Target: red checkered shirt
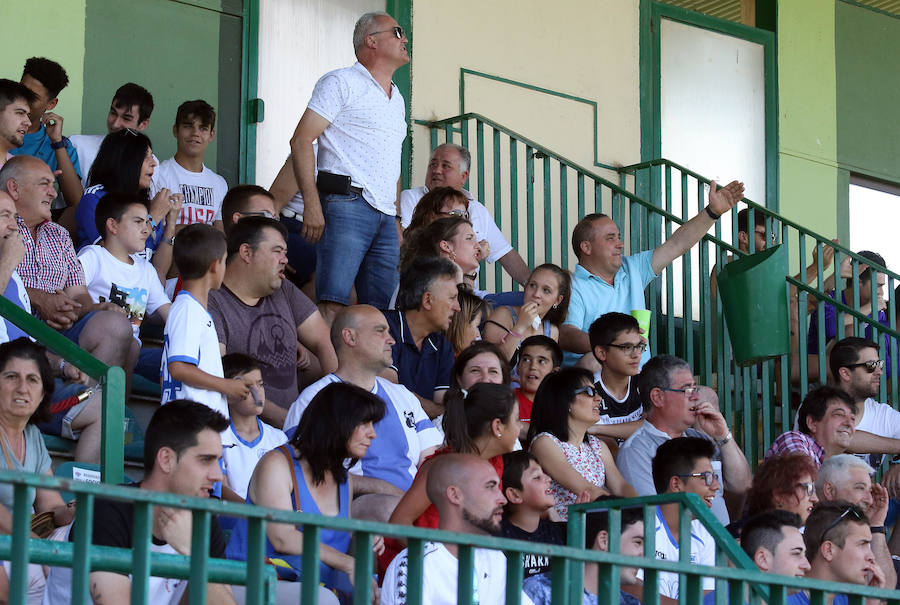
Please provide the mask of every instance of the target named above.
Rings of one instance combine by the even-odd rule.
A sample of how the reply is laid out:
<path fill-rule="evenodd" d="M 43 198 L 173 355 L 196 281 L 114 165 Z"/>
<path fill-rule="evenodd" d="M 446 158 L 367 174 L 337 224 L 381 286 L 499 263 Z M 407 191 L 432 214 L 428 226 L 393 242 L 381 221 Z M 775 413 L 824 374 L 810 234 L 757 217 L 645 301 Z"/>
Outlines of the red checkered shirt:
<path fill-rule="evenodd" d="M 18 228 L 23 238 L 25 249 L 25 255 L 17 270 L 26 287 L 51 292 L 71 286 L 85 285 L 85 278 L 82 266 L 76 254 L 72 240 L 66 229 L 51 221 L 39 224 L 36 231 L 37 237 L 33 238 L 29 229 L 21 218 L 17 217 Z"/>
<path fill-rule="evenodd" d="M 810 436 L 798 431 L 787 431 L 776 438 L 765 455 L 765 459 L 785 453 L 798 451 L 807 454 L 819 468 L 825 459 L 825 450 Z"/>

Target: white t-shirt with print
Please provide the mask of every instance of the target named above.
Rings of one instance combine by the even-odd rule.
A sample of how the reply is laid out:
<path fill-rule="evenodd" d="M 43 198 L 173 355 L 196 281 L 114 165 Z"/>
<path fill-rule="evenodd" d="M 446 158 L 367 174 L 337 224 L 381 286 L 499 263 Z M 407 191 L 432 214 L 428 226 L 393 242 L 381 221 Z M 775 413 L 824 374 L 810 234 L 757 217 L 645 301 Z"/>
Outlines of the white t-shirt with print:
<path fill-rule="evenodd" d="M 214 172 L 204 165 L 202 171 L 198 173 L 189 171 L 180 166 L 173 157 L 161 163 L 156 170 L 159 188 L 167 188 L 174 193 L 183 193 L 184 199 L 181 214 L 177 224 L 182 225 L 201 223 L 212 225 L 215 220 L 222 220 L 221 208 L 224 197 L 228 190 L 227 184 L 223 177 Z"/>
<path fill-rule="evenodd" d="M 715 544 L 713 538 L 698 520 L 694 519 L 691 523 L 691 553 L 690 560 L 692 564 L 699 565 L 715 566 Z M 656 559 L 679 562 L 679 547 L 672 536 L 659 508 L 657 508 L 655 536 Z M 659 592 L 664 596 L 678 600 L 679 590 L 679 575 L 667 572 L 660 572 L 658 576 L 659 580 Z M 704 577 L 702 581 L 702 591 L 710 591 L 715 589 L 715 579 L 711 577 Z M 643 570 L 639 570 L 638 577 L 643 580 Z"/>

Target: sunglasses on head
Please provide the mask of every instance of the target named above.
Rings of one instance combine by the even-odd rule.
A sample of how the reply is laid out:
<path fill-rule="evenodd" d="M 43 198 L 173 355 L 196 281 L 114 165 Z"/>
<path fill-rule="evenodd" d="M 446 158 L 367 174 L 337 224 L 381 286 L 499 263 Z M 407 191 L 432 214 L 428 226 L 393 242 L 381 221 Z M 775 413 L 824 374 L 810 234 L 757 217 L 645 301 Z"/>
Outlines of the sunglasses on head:
<path fill-rule="evenodd" d="M 833 521 L 824 529 L 820 536 L 819 542 L 823 543 L 827 534 L 844 520 L 848 515 L 852 515 L 852 517 L 858 521 L 863 520 L 862 514 L 856 506 L 850 505 Z"/>

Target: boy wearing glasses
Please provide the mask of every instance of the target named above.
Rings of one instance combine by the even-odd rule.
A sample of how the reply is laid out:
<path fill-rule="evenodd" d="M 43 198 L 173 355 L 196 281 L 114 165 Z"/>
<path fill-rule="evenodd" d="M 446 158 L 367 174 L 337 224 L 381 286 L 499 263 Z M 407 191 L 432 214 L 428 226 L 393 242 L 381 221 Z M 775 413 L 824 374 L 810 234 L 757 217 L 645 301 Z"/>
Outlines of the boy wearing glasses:
<path fill-rule="evenodd" d="M 658 494 L 696 493 L 710 509 L 717 491 L 720 487 L 718 474 L 713 470 L 712 459 L 716 448 L 708 440 L 696 437 L 680 437 L 668 441 L 659 447 L 652 461 L 652 476 Z M 656 512 L 656 558 L 661 560 L 678 561 L 681 538 L 679 534 L 679 503 L 658 505 Z M 715 566 L 715 544 L 713 538 L 701 523 L 695 519 L 691 525 L 690 546 L 692 564 L 699 565 Z M 676 600 L 679 595 L 679 575 L 673 573 L 659 572 L 659 594 Z M 707 576 L 702 582 L 704 594 L 715 589 L 715 580 Z"/>

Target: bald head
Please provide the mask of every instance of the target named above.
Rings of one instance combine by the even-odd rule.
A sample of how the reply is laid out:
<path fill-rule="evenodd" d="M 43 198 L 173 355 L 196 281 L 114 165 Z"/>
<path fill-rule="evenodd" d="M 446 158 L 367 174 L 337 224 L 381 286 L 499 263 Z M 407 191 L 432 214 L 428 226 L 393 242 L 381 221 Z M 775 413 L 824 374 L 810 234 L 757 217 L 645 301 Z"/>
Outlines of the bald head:
<path fill-rule="evenodd" d="M 51 218 L 51 203 L 56 198 L 55 177 L 48 165 L 36 157 L 23 155 L 12 158 L 5 163 L 0 171 L 0 190 L 4 191 L 10 195 L 14 202 L 18 213 L 30 229 Z"/>
<path fill-rule="evenodd" d="M 375 374 L 392 365 L 393 361 L 391 348 L 395 341 L 391 336 L 385 316 L 381 311 L 370 305 L 355 305 L 342 308 L 334 318 L 330 332 L 330 337 L 340 365 L 345 368 L 351 365 L 356 369 L 363 369 Z"/>
<path fill-rule="evenodd" d="M 506 501 L 500 490 L 500 480 L 495 469 L 489 462 L 471 454 L 444 454 L 435 458 L 429 468 L 426 484 L 426 493 L 439 512 L 441 529 L 471 533 L 497 533 Z"/>

